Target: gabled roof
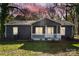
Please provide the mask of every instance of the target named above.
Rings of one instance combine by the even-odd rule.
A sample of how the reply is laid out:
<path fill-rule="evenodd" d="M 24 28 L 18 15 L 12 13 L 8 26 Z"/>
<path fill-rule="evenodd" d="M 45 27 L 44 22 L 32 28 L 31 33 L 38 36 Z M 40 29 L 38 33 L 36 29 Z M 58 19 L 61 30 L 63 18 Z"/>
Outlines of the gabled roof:
<path fill-rule="evenodd" d="M 52 21 L 60 24 L 61 25 L 72 25 L 73 27 L 74 24 L 68 21 L 64 20 L 54 20 L 50 18 L 42 18 L 40 19 L 33 23 L 35 23 L 43 20 L 47 20 L 45 19 L 50 20 Z"/>
<path fill-rule="evenodd" d="M 60 24 L 61 25 L 72 25 L 73 27 L 74 24 L 70 22 L 63 20 L 55 20 L 47 18 L 41 18 L 37 20 L 23 21 L 25 20 L 21 21 L 23 20 L 14 20 L 4 24 L 7 25 L 31 25 L 37 22 L 47 19 L 47 20 L 51 20 L 52 21 Z"/>

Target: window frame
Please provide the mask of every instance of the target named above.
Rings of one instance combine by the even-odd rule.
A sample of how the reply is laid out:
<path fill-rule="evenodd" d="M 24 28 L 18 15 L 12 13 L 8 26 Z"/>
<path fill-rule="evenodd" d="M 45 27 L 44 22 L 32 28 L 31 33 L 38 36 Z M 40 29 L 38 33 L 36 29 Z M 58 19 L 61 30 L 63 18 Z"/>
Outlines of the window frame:
<path fill-rule="evenodd" d="M 40 35 L 44 34 L 43 33 L 43 27 L 35 27 L 35 34 Z M 39 32 L 39 30 L 40 30 L 40 31 Z"/>
<path fill-rule="evenodd" d="M 51 35 L 54 34 L 54 27 L 47 27 L 46 31 L 47 29 L 47 35 Z M 48 29 L 51 28 L 50 31 L 51 29 L 50 33 Z"/>
<path fill-rule="evenodd" d="M 18 35 L 18 27 L 14 27 L 12 28 L 13 30 L 13 35 Z"/>
<path fill-rule="evenodd" d="M 60 27 L 60 33 L 61 35 L 65 35 L 66 28 L 64 27 Z M 64 32 L 63 33 L 63 31 L 64 31 Z"/>

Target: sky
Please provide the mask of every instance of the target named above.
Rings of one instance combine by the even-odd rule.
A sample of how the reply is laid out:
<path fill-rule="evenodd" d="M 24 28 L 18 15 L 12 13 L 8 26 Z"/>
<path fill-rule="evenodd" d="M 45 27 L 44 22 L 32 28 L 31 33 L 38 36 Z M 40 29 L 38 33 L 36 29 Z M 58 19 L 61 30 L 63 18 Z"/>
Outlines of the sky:
<path fill-rule="evenodd" d="M 47 7 L 45 6 L 49 5 L 53 6 L 53 3 L 13 3 L 20 6 L 24 6 L 23 7 L 28 4 L 34 4 L 39 5 L 43 7 Z"/>
<path fill-rule="evenodd" d="M 46 3 L 40 3 L 37 5 L 45 6 L 48 4 Z M 36 2 L 36 4 L 37 4 L 37 3 Z"/>
<path fill-rule="evenodd" d="M 47 7 L 54 6 L 54 3 L 13 3 L 14 7 L 15 5 L 18 6 L 20 9 L 23 8 L 30 10 L 30 12 L 31 12 L 39 13 L 39 9 L 40 10 L 46 11 L 47 9 L 45 7 L 49 6 Z M 61 18 L 63 14 L 65 17 L 65 6 L 63 9 L 63 6 L 62 8 L 60 4 L 59 2 L 58 4 L 59 6 L 57 7 L 55 7 L 54 11 L 55 9 L 55 15 L 59 15 Z M 53 13 L 54 13 L 54 12 L 53 11 Z M 16 14 L 17 16 L 17 13 Z"/>
<path fill-rule="evenodd" d="M 35 12 L 38 13 L 40 9 L 40 8 L 43 9 L 44 9 L 43 12 L 44 10 L 45 12 L 45 8 L 42 8 L 44 7 L 50 6 L 48 7 L 53 6 L 54 6 L 54 3 L 10 3 L 10 4 L 18 6 L 20 8 L 27 8 L 28 6 L 28 8 L 31 12 Z M 65 13 L 66 13 L 64 8 L 61 8 L 61 5 L 60 7 L 57 7 L 53 10 L 55 10 L 55 15 L 59 15 L 61 18 L 63 14 L 65 17 Z M 38 6 L 34 7 L 34 5 L 32 6 L 33 5 L 30 6 L 29 4 L 36 4 Z M 17 15 L 21 13 L 16 13 L 14 15 L 16 14 Z M 59 5 L 60 5 L 60 3 L 56 3 Z M 65 4 L 64 2 L 63 4 Z M 41 6 L 42 6 L 42 7 L 41 7 Z"/>

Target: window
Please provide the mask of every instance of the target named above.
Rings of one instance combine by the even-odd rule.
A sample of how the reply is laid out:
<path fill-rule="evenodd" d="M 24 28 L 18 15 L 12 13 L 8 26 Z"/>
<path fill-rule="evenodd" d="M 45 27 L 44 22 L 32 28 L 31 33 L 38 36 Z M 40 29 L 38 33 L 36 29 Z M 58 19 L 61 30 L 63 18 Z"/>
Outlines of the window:
<path fill-rule="evenodd" d="M 60 30 L 61 35 L 65 35 L 65 27 L 61 27 Z"/>
<path fill-rule="evenodd" d="M 47 27 L 47 34 L 53 34 L 54 32 L 54 28 L 52 27 Z"/>
<path fill-rule="evenodd" d="M 18 27 L 13 27 L 13 35 L 17 35 L 18 33 Z"/>
<path fill-rule="evenodd" d="M 35 34 L 43 34 L 43 27 L 36 27 L 35 30 Z"/>

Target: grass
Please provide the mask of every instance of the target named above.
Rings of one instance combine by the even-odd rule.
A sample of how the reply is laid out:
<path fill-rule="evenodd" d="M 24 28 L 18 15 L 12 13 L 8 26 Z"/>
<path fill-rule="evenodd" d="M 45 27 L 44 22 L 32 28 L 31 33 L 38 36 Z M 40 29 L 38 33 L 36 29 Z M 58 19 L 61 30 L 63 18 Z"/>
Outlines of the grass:
<path fill-rule="evenodd" d="M 3 56 L 42 56 L 40 55 L 45 56 L 46 56 L 50 55 L 48 56 L 53 55 L 79 55 L 79 51 L 77 48 L 77 51 L 74 47 L 72 42 L 65 41 L 57 42 L 43 42 L 37 41 L 39 42 L 35 41 L 31 42 L 23 41 L 0 41 L 0 55 Z"/>
<path fill-rule="evenodd" d="M 79 41 L 79 35 L 75 35 L 74 37 L 74 41 Z M 79 43 L 73 43 L 72 45 L 75 47 L 79 47 Z"/>
<path fill-rule="evenodd" d="M 73 46 L 78 47 L 79 47 L 79 43 L 75 43 L 77 44 L 72 44 Z"/>

